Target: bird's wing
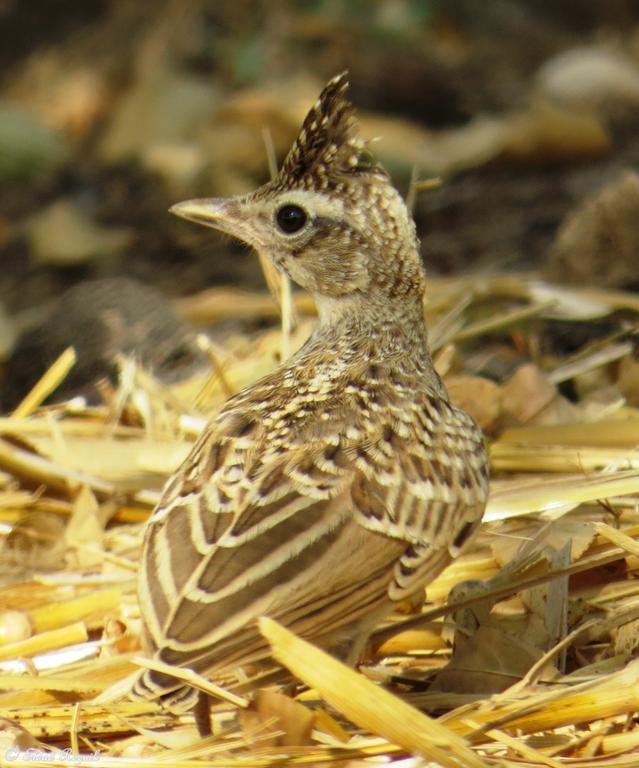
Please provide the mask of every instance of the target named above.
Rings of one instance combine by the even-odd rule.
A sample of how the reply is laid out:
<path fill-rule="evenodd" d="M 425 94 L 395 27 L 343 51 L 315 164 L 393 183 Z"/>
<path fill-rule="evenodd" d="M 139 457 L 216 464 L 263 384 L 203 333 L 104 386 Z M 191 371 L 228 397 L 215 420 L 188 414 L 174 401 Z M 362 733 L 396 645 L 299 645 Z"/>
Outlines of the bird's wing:
<path fill-rule="evenodd" d="M 485 497 L 483 446 L 475 426 L 444 401 L 435 405 L 426 397 L 420 406 L 413 401 L 381 409 L 379 418 L 338 420 L 349 425 L 338 435 L 331 420 L 285 450 L 264 441 L 264 425 L 231 416 L 215 429 L 208 429 L 168 488 L 147 529 L 138 591 L 150 647 L 163 661 L 202 670 L 228 666 L 265 653 L 266 647 L 252 620 L 264 614 L 277 618 L 304 636 L 320 639 L 390 607 L 392 602 L 413 593 L 443 569 L 463 539 L 480 521 Z"/>
<path fill-rule="evenodd" d="M 307 636 L 318 637 L 367 615 L 377 603 L 388 602 L 386 590 L 393 566 L 407 545 L 368 531 L 353 521 L 350 493 L 355 473 L 352 459 L 342 445 L 339 436 L 317 432 L 311 440 L 281 451 L 258 438 L 262 425 L 227 419 L 218 429 L 207 430 L 169 486 L 146 531 L 138 592 L 150 648 L 165 662 L 209 669 L 220 660 L 231 662 L 241 648 L 243 658 L 264 644 L 251 620 L 265 614 L 278 618 Z"/>
<path fill-rule="evenodd" d="M 481 432 L 469 416 L 433 393 L 425 393 L 387 405 L 385 422 L 377 439 L 358 448 L 355 465 L 358 471 L 351 493 L 356 519 L 367 529 L 406 541 L 410 545 L 395 566 L 388 596 L 395 601 L 403 600 L 432 580 L 459 551 L 479 525 L 485 507 L 488 490 L 488 462 Z"/>

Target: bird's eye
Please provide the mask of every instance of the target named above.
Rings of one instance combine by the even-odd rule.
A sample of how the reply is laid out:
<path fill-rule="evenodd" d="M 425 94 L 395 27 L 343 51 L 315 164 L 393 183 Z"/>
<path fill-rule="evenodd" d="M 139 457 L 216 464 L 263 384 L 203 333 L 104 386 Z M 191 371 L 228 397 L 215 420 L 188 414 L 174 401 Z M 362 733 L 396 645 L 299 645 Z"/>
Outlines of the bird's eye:
<path fill-rule="evenodd" d="M 293 234 L 301 230 L 307 222 L 307 215 L 303 208 L 294 204 L 287 204 L 280 207 L 276 214 L 276 219 L 278 227 L 286 234 Z"/>

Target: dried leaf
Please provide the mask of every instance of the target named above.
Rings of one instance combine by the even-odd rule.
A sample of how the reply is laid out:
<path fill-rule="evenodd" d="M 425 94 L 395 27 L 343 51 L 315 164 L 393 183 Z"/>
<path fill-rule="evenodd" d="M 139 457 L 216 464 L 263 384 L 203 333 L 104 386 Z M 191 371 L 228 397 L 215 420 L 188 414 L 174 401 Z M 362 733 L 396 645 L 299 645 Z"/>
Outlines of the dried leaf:
<path fill-rule="evenodd" d="M 91 489 L 85 486 L 79 492 L 74 504 L 72 515 L 65 532 L 65 537 L 67 545 L 74 550 L 74 556 L 80 565 L 86 567 L 101 564 L 103 560 L 103 546 L 102 548 L 104 522 L 101 518 L 99 505 Z"/>
<path fill-rule="evenodd" d="M 311 734 L 315 719 L 314 713 L 305 706 L 285 695 L 271 690 L 259 690 L 249 708 L 241 710 L 241 721 L 249 739 L 251 731 L 258 728 L 261 735 L 265 731 L 272 734 L 269 744 L 281 746 L 298 746 L 312 743 Z M 260 744 L 265 744 L 264 740 L 260 738 Z"/>
<path fill-rule="evenodd" d="M 526 364 L 519 367 L 512 377 L 502 385 L 502 406 L 505 418 L 517 424 L 526 424 L 551 403 L 557 394 L 556 387 L 549 383 L 538 367 L 533 364 Z"/>
<path fill-rule="evenodd" d="M 463 409 L 471 415 L 484 432 L 491 434 L 495 432 L 501 414 L 502 402 L 502 394 L 499 386 L 490 380 L 475 376 L 458 376 L 446 376 L 445 382 L 451 401 L 458 407 Z"/>
<path fill-rule="evenodd" d="M 489 694 L 505 690 L 521 678 L 542 655 L 542 651 L 529 643 L 526 639 L 531 630 L 531 622 L 525 620 L 518 628 L 518 633 L 510 633 L 496 623 L 492 622 L 485 626 L 480 626 L 470 638 L 460 632 L 456 637 L 452 659 L 435 678 L 431 686 L 432 690 L 452 692 Z"/>

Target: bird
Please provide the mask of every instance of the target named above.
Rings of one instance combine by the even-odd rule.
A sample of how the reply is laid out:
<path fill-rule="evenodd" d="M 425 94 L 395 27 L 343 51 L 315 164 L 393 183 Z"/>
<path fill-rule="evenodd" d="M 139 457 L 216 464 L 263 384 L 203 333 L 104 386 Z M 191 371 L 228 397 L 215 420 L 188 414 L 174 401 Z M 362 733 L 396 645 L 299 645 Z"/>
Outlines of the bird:
<path fill-rule="evenodd" d="M 105 379 L 115 383 L 118 377 L 118 356 L 132 357 L 167 383 L 184 380 L 205 366 L 205 357 L 196 344 L 196 333 L 176 314 L 169 301 L 160 291 L 133 278 L 121 276 L 80 281 L 62 293 L 37 321 L 20 335 L 4 368 L 4 375 L 0 392 L 0 404 L 5 411 L 16 407 L 59 355 L 71 345 L 76 349 L 77 362 L 63 383 L 50 398 L 54 403 L 80 394 L 93 404 L 101 401 L 98 381 Z"/>
<path fill-rule="evenodd" d="M 456 557 L 480 526 L 488 491 L 488 462 L 482 433 L 468 414 L 452 405 L 430 355 L 424 318 L 425 274 L 413 219 L 386 171 L 371 155 L 368 142 L 361 138 L 348 95 L 348 75 L 344 72 L 330 80 L 310 110 L 276 177 L 252 193 L 233 197 L 197 199 L 175 204 L 172 213 L 238 239 L 265 257 L 314 297 L 318 312 L 318 324 L 302 347 L 276 370 L 230 398 L 206 426 L 185 461 L 168 482 L 145 530 L 138 586 L 145 650 L 151 659 L 213 676 L 268 657 L 268 645 L 257 628 L 258 617 L 269 616 L 354 666 L 373 628 L 399 603 L 419 593 Z M 171 712 L 194 710 L 202 734 L 202 694 L 167 673 L 144 668 L 132 688 L 133 698 L 158 699 Z"/>

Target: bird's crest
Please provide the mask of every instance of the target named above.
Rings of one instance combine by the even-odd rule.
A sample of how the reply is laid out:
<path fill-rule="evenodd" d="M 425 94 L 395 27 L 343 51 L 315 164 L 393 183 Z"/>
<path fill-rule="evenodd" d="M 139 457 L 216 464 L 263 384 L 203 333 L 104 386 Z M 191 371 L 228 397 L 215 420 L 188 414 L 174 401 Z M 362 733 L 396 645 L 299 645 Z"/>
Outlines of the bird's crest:
<path fill-rule="evenodd" d="M 346 95 L 348 88 L 348 72 L 343 72 L 330 80 L 307 115 L 297 138 L 286 158 L 276 180 L 277 186 L 310 185 L 322 189 L 328 188 L 345 177 L 366 174 L 387 178 L 386 172 L 372 160 L 367 150 L 367 142 L 358 136 L 353 107 Z"/>

